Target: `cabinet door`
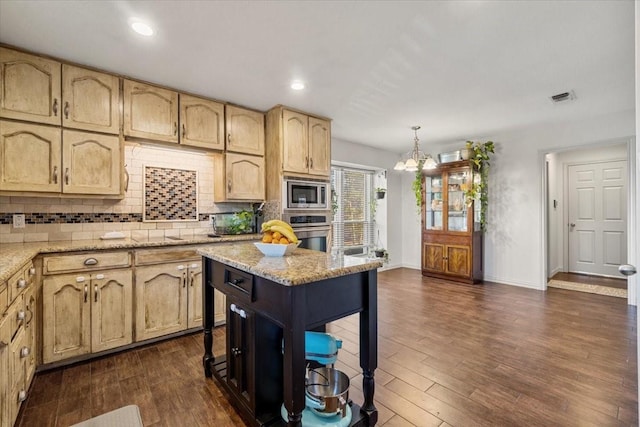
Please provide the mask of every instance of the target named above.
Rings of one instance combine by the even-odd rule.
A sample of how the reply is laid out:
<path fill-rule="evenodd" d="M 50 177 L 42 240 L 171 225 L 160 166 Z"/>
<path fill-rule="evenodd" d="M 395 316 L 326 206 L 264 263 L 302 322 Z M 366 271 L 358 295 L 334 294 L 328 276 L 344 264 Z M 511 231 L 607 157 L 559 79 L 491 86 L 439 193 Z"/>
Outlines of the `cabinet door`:
<path fill-rule="evenodd" d="M 452 274 L 463 276 L 470 276 L 471 272 L 471 254 L 470 247 L 466 246 L 448 245 L 446 248 L 446 272 Z"/>
<path fill-rule="evenodd" d="M 89 353 L 91 345 L 90 338 L 91 327 L 90 320 L 89 288 L 90 282 L 89 276 L 81 276 L 71 274 L 54 276 L 44 279 L 42 292 L 43 318 L 43 363 L 49 363 L 75 356 Z"/>
<path fill-rule="evenodd" d="M 63 130 L 63 192 L 70 194 L 93 194 L 116 195 L 120 194 L 121 154 L 120 137 L 68 130 Z"/>
<path fill-rule="evenodd" d="M 25 311 L 27 317 L 25 323 L 25 332 L 26 336 L 25 340 L 25 344 L 28 348 L 28 353 L 26 363 L 26 384 L 30 383 L 33 377 L 37 363 L 37 355 L 38 351 L 36 326 L 38 322 L 37 316 L 38 311 L 36 297 L 36 285 L 30 285 L 25 292 L 24 299 Z"/>
<path fill-rule="evenodd" d="M 124 134 L 128 136 L 178 143 L 178 93 L 172 91 L 149 85 L 128 80 L 124 80 Z"/>
<path fill-rule="evenodd" d="M 330 121 L 309 117 L 309 173 L 313 175 L 325 176 L 329 176 L 330 170 L 330 152 L 331 144 Z"/>
<path fill-rule="evenodd" d="M 289 172 L 304 173 L 308 173 L 309 169 L 309 163 L 308 140 L 309 136 L 308 127 L 308 117 L 304 114 L 283 110 L 283 170 Z"/>
<path fill-rule="evenodd" d="M 26 348 L 26 336 L 25 331 L 22 327 L 19 332 L 13 339 L 10 345 L 9 366 L 9 386 L 10 392 L 9 396 L 10 410 L 10 425 L 12 425 L 18 415 L 21 404 L 26 398 L 27 387 L 25 382 L 26 374 L 26 362 L 28 355 Z"/>
<path fill-rule="evenodd" d="M 62 123 L 65 127 L 116 134 L 118 134 L 120 126 L 119 113 L 119 101 L 120 97 L 119 80 L 116 76 L 89 70 L 82 68 L 64 64 L 62 70 L 63 81 L 62 86 L 62 97 L 63 101 L 62 112 Z"/>
<path fill-rule="evenodd" d="M 61 129 L 44 126 L 12 122 L 0 120 L 0 189 L 7 191 L 46 192 L 61 192 Z"/>
<path fill-rule="evenodd" d="M 429 271 L 436 272 L 444 272 L 444 246 L 440 244 L 424 243 L 423 253 L 422 268 Z"/>
<path fill-rule="evenodd" d="M 59 126 L 61 122 L 61 63 L 1 47 L 0 48 L 0 117 L 31 121 Z"/>
<path fill-rule="evenodd" d="M 202 261 L 193 261 L 189 263 L 188 274 L 188 283 L 188 328 L 202 327 L 203 323 L 202 283 Z"/>
<path fill-rule="evenodd" d="M 265 150 L 264 114 L 257 112 L 227 105 L 225 110 L 226 112 L 226 129 L 227 133 L 226 146 L 226 151 L 264 156 Z"/>
<path fill-rule="evenodd" d="M 92 274 L 91 287 L 91 330 L 92 352 L 98 352 L 132 343 L 132 314 L 133 310 L 132 287 L 132 274 L 130 270 L 114 270 L 101 273 Z"/>
<path fill-rule="evenodd" d="M 226 191 L 227 199 L 232 200 L 264 200 L 265 196 L 265 175 L 264 171 L 265 165 L 263 157 L 238 154 L 226 153 Z"/>
<path fill-rule="evenodd" d="M 180 144 L 220 150 L 224 150 L 224 105 L 220 103 L 191 96 L 180 94 L 180 117 L 181 129 Z"/>
<path fill-rule="evenodd" d="M 9 416 L 10 409 L 9 406 L 9 395 L 10 391 L 9 380 L 9 358 L 10 350 L 9 346 L 11 338 L 9 318 L 0 316 L 0 370 L 3 374 L 0 377 L 0 426 L 8 426 L 12 425 L 12 420 L 10 423 Z"/>
<path fill-rule="evenodd" d="M 145 266 L 136 268 L 136 325 L 135 340 L 139 341 L 185 330 L 187 326 L 187 265 L 182 263 L 170 263 L 159 265 Z"/>
<path fill-rule="evenodd" d="M 255 410 L 254 391 L 254 378 L 255 380 L 253 337 L 254 337 L 253 314 L 229 299 L 227 311 L 227 382 L 231 387 L 237 397 L 253 411 Z"/>

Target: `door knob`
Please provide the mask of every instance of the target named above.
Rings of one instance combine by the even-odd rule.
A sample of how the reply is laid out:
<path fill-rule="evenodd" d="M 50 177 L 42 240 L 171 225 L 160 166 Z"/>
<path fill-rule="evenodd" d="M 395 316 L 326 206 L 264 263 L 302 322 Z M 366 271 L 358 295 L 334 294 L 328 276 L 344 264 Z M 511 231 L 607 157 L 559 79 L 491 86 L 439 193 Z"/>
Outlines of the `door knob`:
<path fill-rule="evenodd" d="M 624 264 L 619 266 L 618 270 L 622 275 L 629 276 L 636 274 L 636 267 L 632 265 L 628 264 Z"/>
<path fill-rule="evenodd" d="M 576 226 L 576 224 L 574 223 L 570 223 L 570 225 L 572 228 Z"/>

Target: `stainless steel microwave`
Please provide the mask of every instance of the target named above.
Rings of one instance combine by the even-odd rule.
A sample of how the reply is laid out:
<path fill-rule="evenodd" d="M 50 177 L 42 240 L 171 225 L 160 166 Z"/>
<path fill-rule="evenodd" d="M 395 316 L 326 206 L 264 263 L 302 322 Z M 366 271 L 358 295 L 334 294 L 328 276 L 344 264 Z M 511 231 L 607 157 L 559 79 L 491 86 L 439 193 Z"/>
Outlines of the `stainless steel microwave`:
<path fill-rule="evenodd" d="M 324 182 L 289 180 L 284 180 L 283 193 L 283 209 L 328 209 L 329 187 L 329 182 Z"/>

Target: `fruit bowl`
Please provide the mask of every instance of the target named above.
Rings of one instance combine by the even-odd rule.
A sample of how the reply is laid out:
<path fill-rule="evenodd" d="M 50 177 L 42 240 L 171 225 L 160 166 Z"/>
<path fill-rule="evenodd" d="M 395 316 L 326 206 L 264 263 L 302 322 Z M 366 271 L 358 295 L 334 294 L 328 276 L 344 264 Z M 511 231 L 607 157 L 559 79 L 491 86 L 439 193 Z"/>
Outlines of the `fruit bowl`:
<path fill-rule="evenodd" d="M 290 254 L 299 246 L 300 242 L 296 243 L 284 244 L 276 244 L 268 243 L 254 242 L 254 244 L 265 256 L 272 257 L 279 257 Z"/>

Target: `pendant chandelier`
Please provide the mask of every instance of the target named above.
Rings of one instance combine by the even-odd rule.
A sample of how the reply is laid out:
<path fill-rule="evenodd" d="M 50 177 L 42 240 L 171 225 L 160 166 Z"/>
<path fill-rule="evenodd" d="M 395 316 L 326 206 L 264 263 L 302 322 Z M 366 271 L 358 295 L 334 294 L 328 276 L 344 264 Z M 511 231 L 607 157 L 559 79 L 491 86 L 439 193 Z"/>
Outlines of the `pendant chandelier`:
<path fill-rule="evenodd" d="M 407 160 L 405 161 L 399 160 L 394 167 L 394 170 L 402 170 L 410 172 L 416 172 L 421 161 L 423 161 L 422 169 L 426 170 L 435 168 L 437 164 L 430 154 L 426 154 L 419 149 L 419 140 L 417 136 L 417 132 L 420 128 L 420 126 L 413 126 L 412 129 L 415 133 L 414 140 L 414 145 L 412 150 L 406 154 Z"/>

